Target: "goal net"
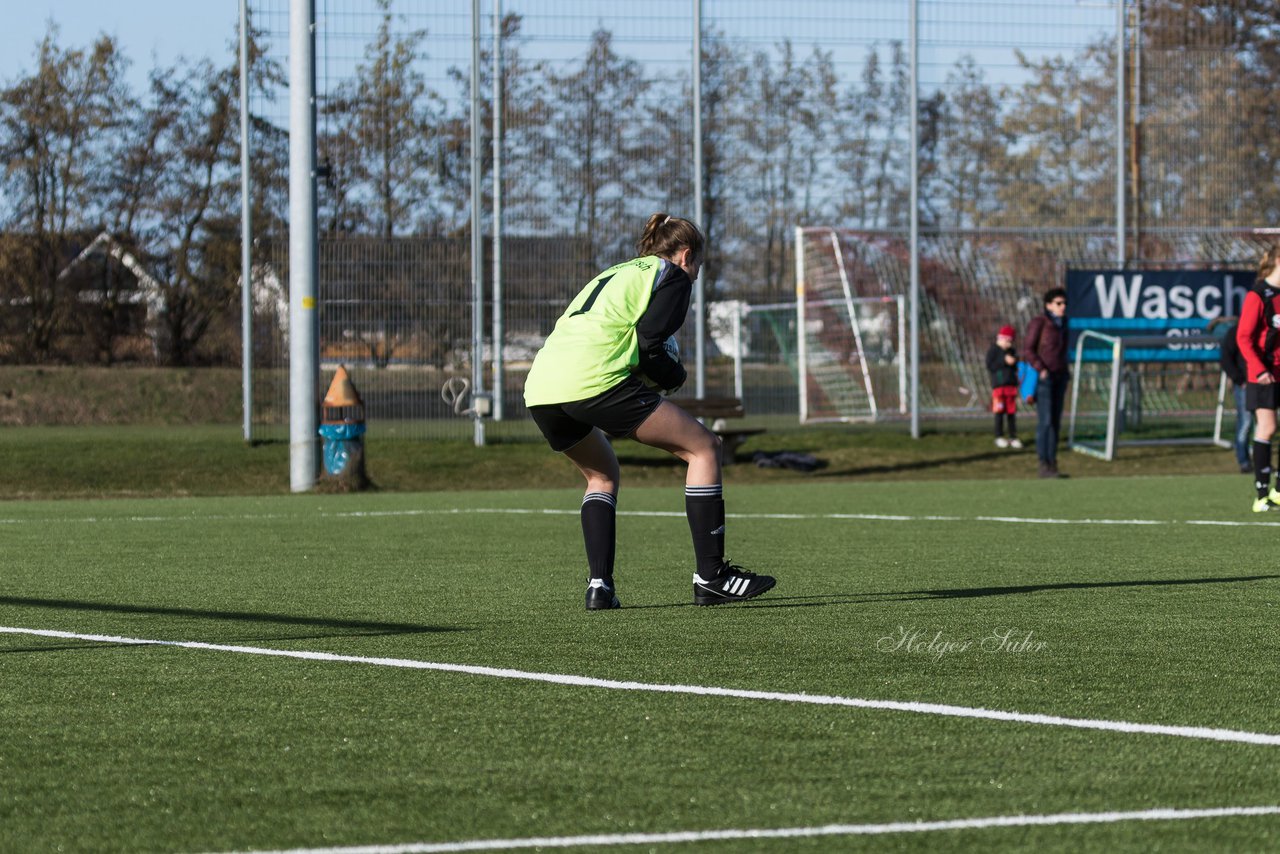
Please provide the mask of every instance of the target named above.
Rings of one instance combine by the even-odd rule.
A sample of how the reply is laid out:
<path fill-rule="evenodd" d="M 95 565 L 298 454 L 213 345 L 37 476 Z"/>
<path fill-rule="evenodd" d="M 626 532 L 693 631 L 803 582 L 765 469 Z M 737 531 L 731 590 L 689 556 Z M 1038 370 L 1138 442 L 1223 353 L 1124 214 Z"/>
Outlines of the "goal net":
<path fill-rule="evenodd" d="M 1072 450 L 1112 461 L 1119 448 L 1126 446 L 1172 444 L 1210 444 L 1231 447 L 1222 437 L 1224 402 L 1229 396 L 1226 379 L 1218 364 L 1219 339 L 1203 330 L 1204 322 L 1192 319 L 1182 324 L 1169 320 L 1161 335 L 1157 329 L 1138 335 L 1119 335 L 1092 329 L 1081 330 L 1075 344 L 1074 367 L 1068 411 L 1067 442 Z"/>
<path fill-rule="evenodd" d="M 797 232 L 797 297 L 795 307 L 795 330 L 800 422 L 807 423 L 838 421 L 875 421 L 890 413 L 899 414 L 907 412 L 907 377 L 904 300 L 900 294 L 870 297 L 856 295 L 839 235 L 832 229 L 823 234 Z M 826 254 L 825 264 L 814 264 L 810 254 Z"/>

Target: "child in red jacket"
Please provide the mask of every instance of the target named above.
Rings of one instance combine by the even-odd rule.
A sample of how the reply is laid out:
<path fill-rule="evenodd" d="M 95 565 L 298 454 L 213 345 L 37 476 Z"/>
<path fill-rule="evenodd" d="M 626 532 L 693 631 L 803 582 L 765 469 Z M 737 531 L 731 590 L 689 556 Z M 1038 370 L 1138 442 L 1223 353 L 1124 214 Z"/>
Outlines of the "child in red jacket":
<path fill-rule="evenodd" d="M 1017 354 L 1014 345 L 1015 329 L 1009 325 L 1004 325 L 998 331 L 995 342 L 986 353 L 986 365 L 991 377 L 992 387 L 992 410 L 994 418 L 995 443 L 997 447 L 1020 449 L 1024 446 L 1017 435 L 1016 419 L 1018 392 Z M 1005 437 L 1005 423 L 1009 434 Z"/>

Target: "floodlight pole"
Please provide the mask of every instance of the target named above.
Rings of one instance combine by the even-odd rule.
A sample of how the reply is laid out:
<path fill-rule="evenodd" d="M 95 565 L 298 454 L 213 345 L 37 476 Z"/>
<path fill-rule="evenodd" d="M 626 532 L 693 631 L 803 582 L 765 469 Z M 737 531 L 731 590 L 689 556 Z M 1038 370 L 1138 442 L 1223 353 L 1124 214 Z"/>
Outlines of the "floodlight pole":
<path fill-rule="evenodd" d="M 290 49 L 289 72 L 290 111 L 290 175 L 289 279 L 290 319 L 289 328 L 290 356 L 290 479 L 292 492 L 306 492 L 314 486 L 319 470 L 318 435 L 318 385 L 319 374 L 317 281 L 318 277 L 315 163 L 315 0 L 290 0 Z"/>
<path fill-rule="evenodd" d="M 252 390 L 253 356 L 252 322 L 253 314 L 252 271 L 251 187 L 250 164 L 248 56 L 248 0 L 239 0 L 239 63 L 241 238 L 242 330 L 242 387 L 243 437 L 246 442 L 252 441 L 252 415 L 253 403 Z"/>

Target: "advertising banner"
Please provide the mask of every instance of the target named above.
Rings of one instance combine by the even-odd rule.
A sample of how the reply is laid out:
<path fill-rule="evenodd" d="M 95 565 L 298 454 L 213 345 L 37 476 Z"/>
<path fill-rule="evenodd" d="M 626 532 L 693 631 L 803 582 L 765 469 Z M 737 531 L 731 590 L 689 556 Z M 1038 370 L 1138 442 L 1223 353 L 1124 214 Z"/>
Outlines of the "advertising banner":
<path fill-rule="evenodd" d="M 1089 329 L 1115 336 L 1160 336 L 1172 338 L 1204 335 L 1209 322 L 1220 316 L 1234 316 L 1239 310 L 1245 294 L 1254 282 L 1255 272 L 1251 270 L 1121 270 L 1088 269 L 1067 271 L 1069 347 L 1072 355 L 1080 332 Z M 1205 361 L 1217 359 L 1217 345 L 1199 343 L 1139 350 L 1126 353 L 1129 360 L 1176 361 Z"/>

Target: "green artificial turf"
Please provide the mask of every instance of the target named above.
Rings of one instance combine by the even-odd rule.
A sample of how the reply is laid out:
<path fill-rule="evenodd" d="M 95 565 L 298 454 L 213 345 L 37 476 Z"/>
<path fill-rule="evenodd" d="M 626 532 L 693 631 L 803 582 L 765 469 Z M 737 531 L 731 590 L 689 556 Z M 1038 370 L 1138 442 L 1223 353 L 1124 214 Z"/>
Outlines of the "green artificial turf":
<path fill-rule="evenodd" d="M 286 441 L 245 444 L 239 427 L 227 425 L 168 426 L 118 425 L 69 427 L 0 427 L 0 499 L 27 499 L 241 495 L 286 495 L 290 489 L 290 450 Z M 985 421 L 926 426 L 921 439 L 910 438 L 905 425 L 811 426 L 777 423 L 748 441 L 737 453 L 737 464 L 725 468 L 726 484 L 792 484 L 837 481 L 945 481 L 957 479 L 1018 480 L 1036 478 L 1038 464 L 1030 435 L 1022 452 L 995 448 Z M 376 490 L 384 492 L 495 490 L 581 486 L 581 477 L 565 458 L 528 434 L 529 422 L 508 422 L 490 429 L 490 444 L 482 448 L 465 441 L 424 441 L 394 438 L 386 425 L 372 425 L 366 440 L 367 470 Z M 1232 451 L 1208 445 L 1124 447 L 1112 463 L 1063 449 L 1060 467 L 1071 476 L 1088 479 L 1173 474 L 1223 474 L 1237 472 Z M 617 442 L 624 486 L 678 486 L 683 480 L 683 465 L 671 455 L 630 441 Z M 812 455 L 821 467 L 812 473 L 754 465 L 754 454 L 784 451 Z M 1246 478 L 1237 477 L 1239 500 L 1247 506 L 1251 492 Z"/>
<path fill-rule="evenodd" d="M 618 581 L 622 611 L 586 614 L 577 489 L 0 503 L 0 626 L 472 665 L 614 680 L 941 704 L 1091 719 L 1280 733 L 1275 674 L 1280 573 L 1272 564 L 1276 527 L 1202 524 L 1252 522 L 1237 476 L 932 481 L 729 483 L 729 555 L 750 569 L 778 576 L 778 588 L 752 603 L 703 609 L 690 605 L 690 546 L 679 487 L 625 488 L 620 499 Z M 0 851 L 223 851 L 923 821 L 1001 816 L 1280 804 L 1279 746 L 729 697 L 620 690 L 355 663 L 0 633 Z M 645 847 L 691 851 L 1268 850 L 1280 845 L 1280 816 L 712 842 Z M 895 645 L 906 632 L 957 644 L 944 652 Z M 997 650 L 1000 635 L 1023 648 Z"/>

